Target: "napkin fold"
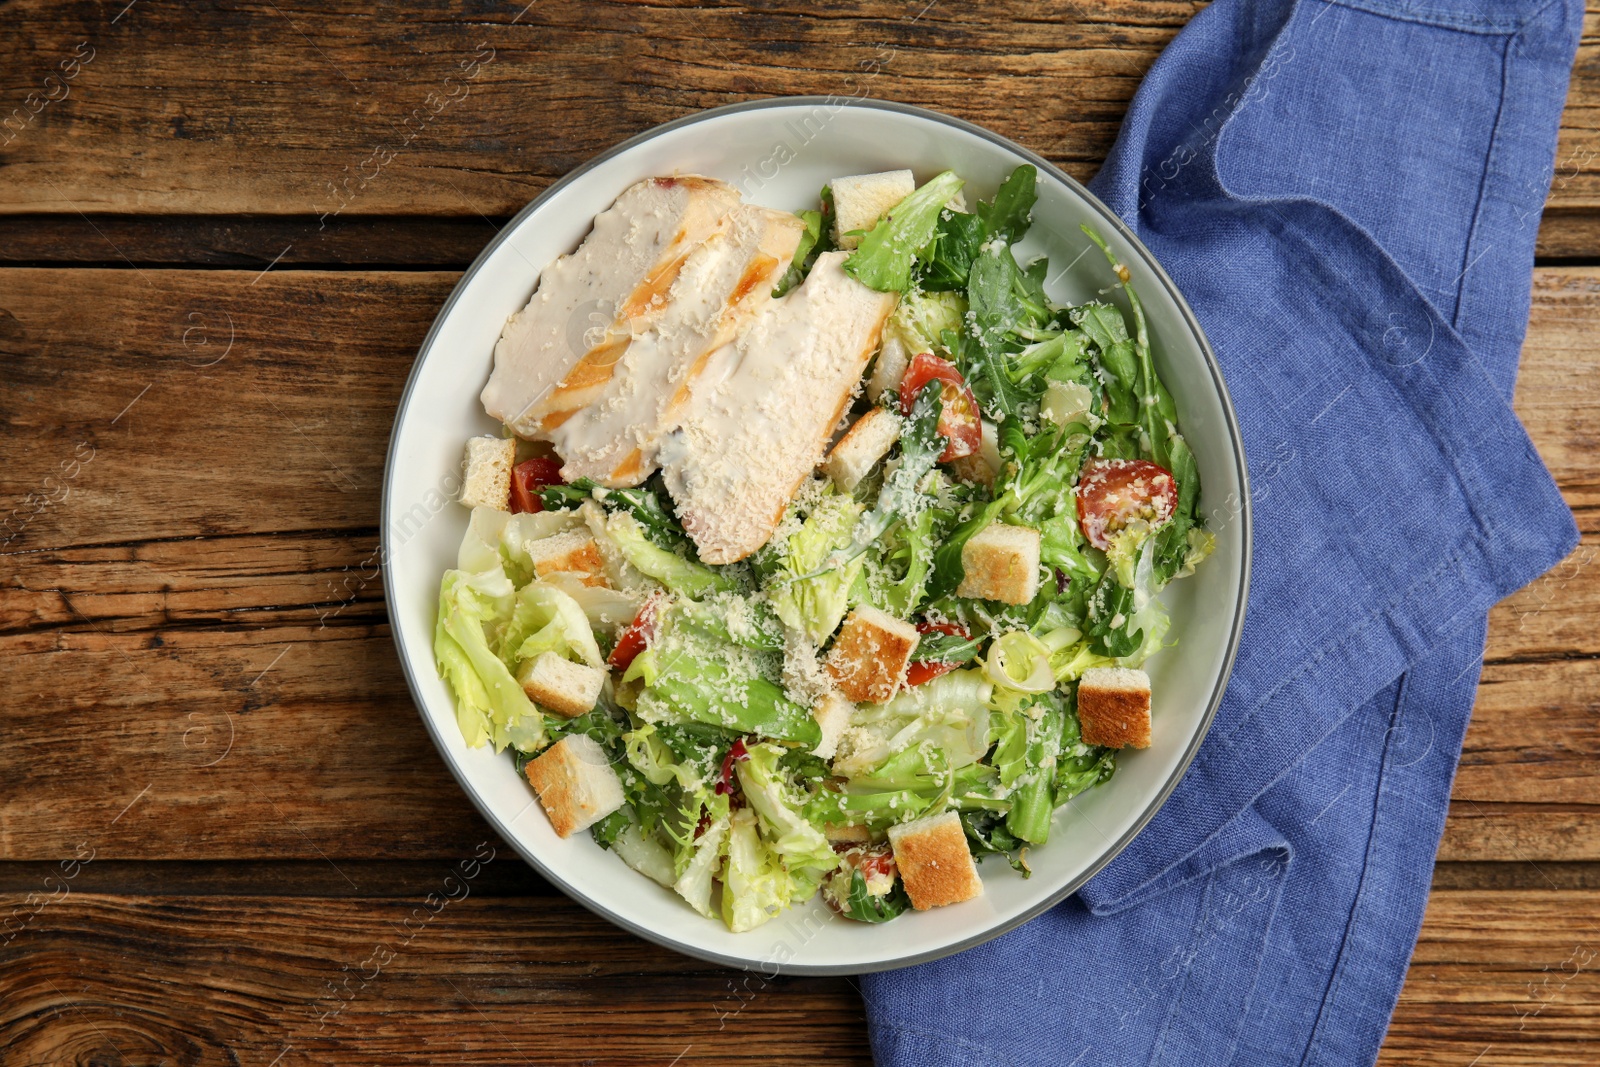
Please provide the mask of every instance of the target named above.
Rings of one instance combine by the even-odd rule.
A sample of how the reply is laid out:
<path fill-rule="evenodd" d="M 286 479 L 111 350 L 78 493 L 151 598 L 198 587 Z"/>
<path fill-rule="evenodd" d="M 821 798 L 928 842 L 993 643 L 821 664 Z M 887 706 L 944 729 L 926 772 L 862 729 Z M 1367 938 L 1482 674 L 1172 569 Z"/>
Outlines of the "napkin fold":
<path fill-rule="evenodd" d="M 1094 190 L 1133 227 L 1181 288 L 1214 345 L 1240 419 L 1252 484 L 1255 570 L 1242 644 L 1225 699 L 1194 766 L 1146 830 L 1076 896 L 1012 934 L 953 958 L 863 980 L 875 1056 L 881 1067 L 944 1064 L 1357 1064 L 1374 1060 L 1414 945 L 1483 651 L 1488 608 L 1555 565 L 1577 543 L 1574 521 L 1509 405 L 1529 305 L 1534 239 L 1552 176 L 1557 128 L 1583 13 L 1577 2 L 1220 0 L 1195 17 L 1146 76 Z M 1212 502 L 1214 527 L 1234 520 L 1225 504 Z"/>

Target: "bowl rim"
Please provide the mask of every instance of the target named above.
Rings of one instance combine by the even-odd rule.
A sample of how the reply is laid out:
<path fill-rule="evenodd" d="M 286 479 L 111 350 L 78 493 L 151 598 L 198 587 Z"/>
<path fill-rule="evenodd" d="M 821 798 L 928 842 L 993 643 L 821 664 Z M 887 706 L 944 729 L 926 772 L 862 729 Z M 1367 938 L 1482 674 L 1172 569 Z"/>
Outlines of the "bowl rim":
<path fill-rule="evenodd" d="M 529 865 L 571 899 L 614 924 L 646 940 L 697 959 L 744 970 L 759 968 L 766 974 L 827 976 L 871 973 L 933 961 L 974 948 L 1018 928 L 1072 895 L 1120 854 L 1160 810 L 1189 769 L 1214 720 L 1234 666 L 1245 618 L 1252 565 L 1252 505 L 1242 434 L 1223 373 L 1204 330 L 1175 283 L 1133 230 L 1086 186 L 1027 147 L 973 123 L 929 108 L 889 100 L 812 94 L 760 98 L 694 112 L 647 129 L 588 159 L 545 189 L 499 229 L 458 280 L 421 343 L 399 402 L 385 460 L 379 519 L 380 549 L 387 612 L 397 603 L 391 560 L 390 498 L 400 436 L 425 356 L 456 304 L 484 264 L 519 225 L 562 190 L 604 162 L 668 132 L 742 112 L 805 106 L 845 107 L 895 113 L 930 121 L 982 138 L 1014 154 L 1073 189 L 1106 224 L 1143 255 L 1157 280 L 1174 302 L 1200 348 L 1221 404 L 1240 488 L 1241 577 L 1223 661 L 1199 724 L 1169 777 L 1126 831 L 1081 873 L 1023 912 L 953 943 L 934 949 L 866 964 L 814 964 L 753 960 L 707 949 L 634 922 L 593 901 L 523 845 L 511 828 L 496 816 L 462 767 L 449 757 L 445 742 L 427 712 L 398 626 L 390 619 L 391 633 L 413 705 L 447 768 L 482 816 Z"/>

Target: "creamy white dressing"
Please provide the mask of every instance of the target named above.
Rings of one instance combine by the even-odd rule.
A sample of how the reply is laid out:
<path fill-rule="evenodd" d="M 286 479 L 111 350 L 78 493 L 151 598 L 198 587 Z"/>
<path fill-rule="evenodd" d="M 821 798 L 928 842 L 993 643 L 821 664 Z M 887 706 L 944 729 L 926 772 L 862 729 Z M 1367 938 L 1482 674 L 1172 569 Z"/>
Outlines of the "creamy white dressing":
<path fill-rule="evenodd" d="M 679 179 L 648 179 L 627 189 L 610 208 L 596 216 L 591 232 L 577 250 L 547 266 L 529 303 L 509 319 L 496 346 L 494 372 L 480 396 L 487 412 L 524 437 L 540 437 L 541 405 L 590 347 L 598 334 L 602 336 L 641 285 L 686 248 L 705 242 L 740 201 L 736 188 L 703 177 Z"/>
<path fill-rule="evenodd" d="M 821 255 L 803 285 L 771 303 L 743 335 L 712 354 L 661 454 L 663 474 L 685 523 L 706 562 L 723 563 L 743 558 L 769 540 L 799 482 L 816 466 L 835 421 L 854 390 L 897 298 L 896 294 L 874 292 L 844 272 L 845 251 Z"/>
<path fill-rule="evenodd" d="M 546 434 L 564 461 L 563 476 L 570 481 L 584 476 L 611 486 L 637 485 L 655 469 L 657 445 L 663 426 L 688 395 L 684 387 L 694 376 L 708 353 L 737 336 L 771 299 L 771 290 L 791 260 L 804 225 L 793 215 L 745 204 L 730 214 L 726 227 L 691 252 L 667 294 L 660 315 L 636 330 L 608 380 L 590 396 L 573 396 L 548 410 L 571 413 Z"/>

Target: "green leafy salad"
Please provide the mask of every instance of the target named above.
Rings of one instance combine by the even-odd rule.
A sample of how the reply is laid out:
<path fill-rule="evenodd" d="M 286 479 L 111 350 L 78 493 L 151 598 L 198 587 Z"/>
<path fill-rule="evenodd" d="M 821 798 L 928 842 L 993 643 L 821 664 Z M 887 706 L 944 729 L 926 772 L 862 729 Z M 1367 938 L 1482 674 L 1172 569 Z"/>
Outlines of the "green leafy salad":
<path fill-rule="evenodd" d="M 1114 775 L 1120 749 L 1150 744 L 1150 688 L 1141 664 L 1172 640 L 1159 592 L 1205 559 L 1214 544 L 1199 513 L 1197 463 L 1178 428 L 1174 400 L 1155 372 L 1145 315 L 1126 268 L 1096 232 L 1082 232 L 1110 261 L 1118 283 L 1087 304 L 1064 307 L 1046 295 L 1046 259 L 1017 260 L 1036 198 L 1034 167 L 1023 165 L 970 210 L 952 171 L 914 187 L 908 171 L 835 180 L 802 220 L 794 250 L 775 279 L 774 305 L 803 288 L 821 257 L 840 257 L 850 285 L 894 295 L 831 440 L 762 547 L 732 564 L 705 563 L 660 471 L 629 487 L 565 480 L 549 447 L 510 435 L 470 441 L 464 503 L 475 504 L 456 564 L 441 581 L 435 648 L 467 745 L 507 750 L 563 838 L 585 829 L 601 847 L 734 931 L 747 931 L 819 893 L 841 916 L 867 923 L 969 899 L 982 891 L 975 860 L 1028 877 L 1028 850 L 1046 846 L 1058 807 Z"/>

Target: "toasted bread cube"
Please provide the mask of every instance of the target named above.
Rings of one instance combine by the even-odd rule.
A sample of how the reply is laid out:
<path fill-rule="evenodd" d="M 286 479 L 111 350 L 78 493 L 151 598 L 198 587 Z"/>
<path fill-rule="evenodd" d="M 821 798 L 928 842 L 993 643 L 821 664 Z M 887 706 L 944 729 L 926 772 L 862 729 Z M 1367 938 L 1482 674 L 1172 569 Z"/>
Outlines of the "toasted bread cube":
<path fill-rule="evenodd" d="M 1036 529 L 993 522 L 971 537 L 962 548 L 963 578 L 957 590 L 958 595 L 978 599 L 993 600 L 1016 605 L 1029 603 L 1038 592 L 1041 536 Z"/>
<path fill-rule="evenodd" d="M 893 697 L 903 681 L 910 658 L 920 636 L 914 626 L 873 607 L 864 605 L 853 610 L 845 620 L 824 662 L 824 667 L 844 696 L 854 703 L 884 703 Z"/>
<path fill-rule="evenodd" d="M 824 462 L 824 470 L 837 486 L 846 493 L 852 492 L 883 456 L 887 454 L 900 436 L 902 424 L 900 417 L 883 408 L 873 408 L 858 419 L 835 445 Z"/>
<path fill-rule="evenodd" d="M 538 576 L 543 577 L 552 573 L 563 572 L 576 574 L 585 586 L 607 586 L 604 561 L 594 537 L 587 530 L 572 530 L 527 543 L 526 547 Z"/>
<path fill-rule="evenodd" d="M 861 237 L 851 235 L 850 231 L 871 229 L 882 217 L 917 189 L 913 173 L 909 170 L 892 171 L 838 178 L 830 183 L 834 202 L 836 244 L 842 249 L 856 249 Z"/>
<path fill-rule="evenodd" d="M 469 508 L 483 506 L 509 512 L 511 476 L 515 461 L 516 439 L 483 436 L 467 439 L 465 454 L 465 474 L 459 498 L 460 503 Z"/>
<path fill-rule="evenodd" d="M 621 807 L 625 798 L 620 780 L 610 764 L 603 748 L 589 736 L 573 733 L 553 745 L 526 766 L 526 774 L 559 837 L 565 838 L 592 825 Z"/>
<path fill-rule="evenodd" d="M 952 810 L 888 828 L 888 836 L 901 879 L 915 909 L 923 910 L 969 900 L 982 894 L 983 890 L 958 814 Z"/>
<path fill-rule="evenodd" d="M 1148 674 L 1138 669 L 1097 667 L 1086 670 L 1079 681 L 1077 699 L 1082 741 L 1088 744 L 1114 748 L 1148 748 L 1151 741 L 1151 689 Z"/>
<path fill-rule="evenodd" d="M 821 739 L 818 745 L 812 750 L 812 754 L 823 759 L 832 759 L 836 753 L 840 737 L 850 725 L 855 709 L 855 705 L 838 692 L 829 692 L 813 707 L 812 712 L 821 730 Z"/>
<path fill-rule="evenodd" d="M 516 678 L 527 696 L 542 708 L 569 718 L 582 715 L 593 709 L 599 698 L 606 675 L 605 669 L 569 661 L 553 651 L 546 651 L 524 665 Z"/>

